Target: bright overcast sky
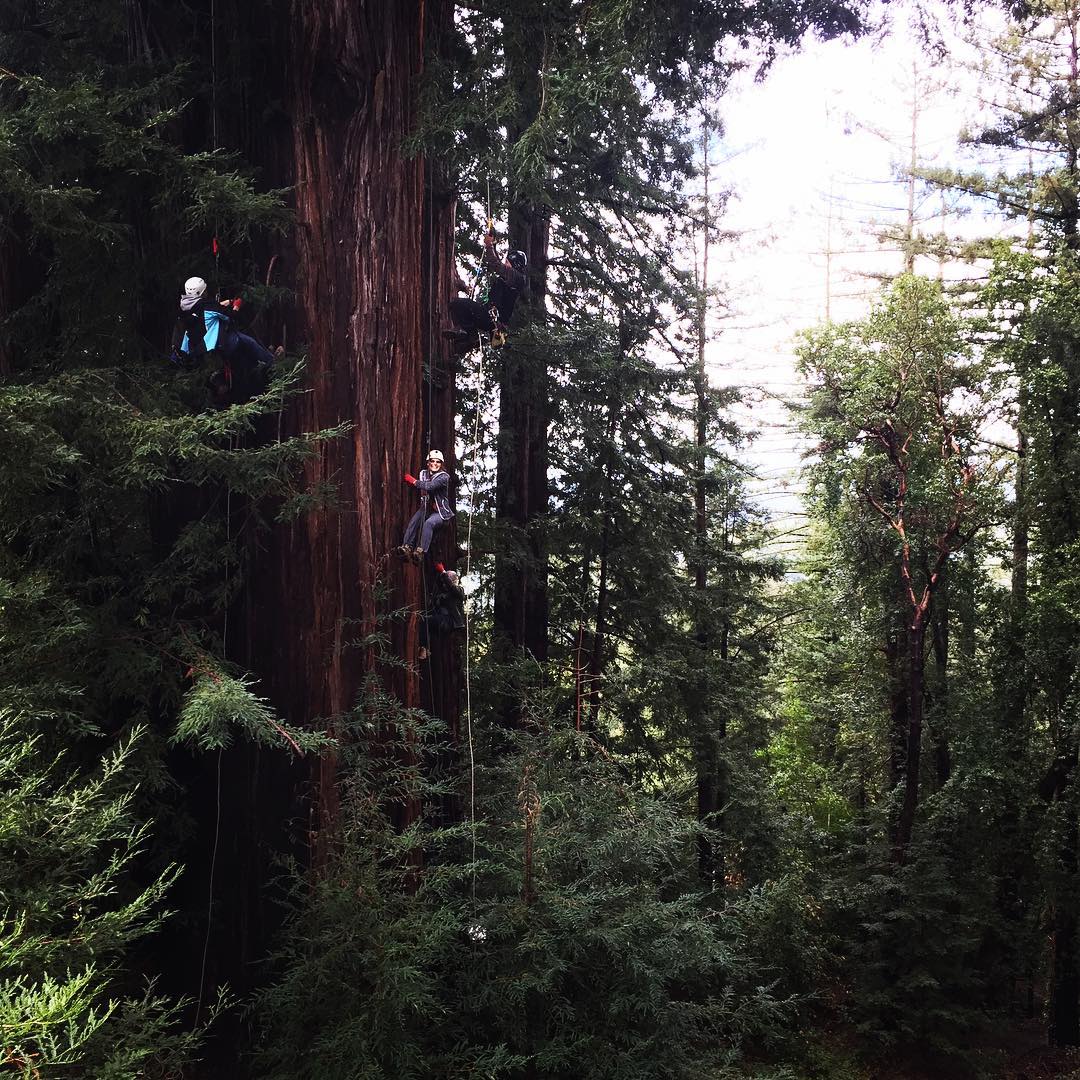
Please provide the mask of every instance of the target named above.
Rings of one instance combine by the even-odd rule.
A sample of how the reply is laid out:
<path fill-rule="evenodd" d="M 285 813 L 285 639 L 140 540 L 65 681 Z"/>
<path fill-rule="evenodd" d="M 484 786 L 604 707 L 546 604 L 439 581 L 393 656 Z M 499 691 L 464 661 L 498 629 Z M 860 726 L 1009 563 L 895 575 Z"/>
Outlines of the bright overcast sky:
<path fill-rule="evenodd" d="M 732 315 L 715 318 L 709 361 L 714 382 L 761 387 L 735 415 L 761 433 L 744 457 L 761 475 L 758 500 L 783 519 L 799 509 L 797 474 L 802 445 L 779 398 L 800 398 L 792 342 L 797 332 L 824 321 L 827 302 L 834 321 L 863 316 L 879 287 L 869 273 L 898 273 L 902 268 L 902 254 L 881 243 L 877 235 L 886 224 L 904 222 L 908 195 L 900 174 L 910 156 L 913 83 L 918 83 L 917 150 L 921 165 L 972 163 L 971 151 L 958 149 L 960 131 L 977 116 L 977 79 L 961 61 L 970 54 L 958 37 L 950 42 L 951 63 L 935 62 L 904 24 L 904 15 L 897 10 L 889 34 L 856 42 L 808 42 L 799 54 L 780 58 L 762 84 L 747 77 L 722 102 L 724 137 L 711 153 L 713 184 L 734 189 L 724 224 L 741 232 L 742 239 L 718 252 L 709 271 L 713 284 L 723 284 Z M 946 207 L 945 232 L 982 236 L 1008 227 L 979 207 Z M 935 233 L 941 230 L 941 197 L 920 192 L 916 201 L 917 228 Z M 978 274 L 977 268 L 959 265 L 943 268 L 946 277 Z M 934 261 L 920 258 L 916 270 L 933 276 L 940 270 Z"/>

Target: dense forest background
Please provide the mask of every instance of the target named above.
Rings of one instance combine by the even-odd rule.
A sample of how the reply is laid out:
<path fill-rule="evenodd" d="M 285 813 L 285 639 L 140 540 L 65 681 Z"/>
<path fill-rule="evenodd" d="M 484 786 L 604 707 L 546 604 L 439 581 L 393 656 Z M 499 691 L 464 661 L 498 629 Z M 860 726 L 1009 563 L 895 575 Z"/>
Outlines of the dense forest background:
<path fill-rule="evenodd" d="M 787 561 L 770 554 L 770 522 L 752 497 L 733 391 L 709 382 L 710 313 L 732 302 L 709 273 L 730 237 L 722 167 L 708 167 L 731 79 L 808 40 L 888 32 L 888 18 L 915 21 L 932 56 L 938 40 L 927 12 L 818 0 L 729 5 L 709 0 L 426 0 L 189 0 L 2 0 L 0 26 L 0 1073 L 28 1077 L 482 1078 L 744 1078 L 767 1080 L 1074 1075 L 1080 1067 L 1080 682 L 1080 8 L 1070 0 L 1012 6 L 994 57 L 1006 96 L 969 138 L 997 159 L 988 172 L 928 171 L 918 182 L 990 202 L 1015 225 L 1006 241 L 893 234 L 904 258 L 864 320 L 822 324 L 801 337 L 809 541 Z M 204 366 L 171 364 L 168 345 L 182 282 L 197 273 L 222 297 L 241 296 L 250 332 L 285 351 L 266 391 L 211 409 Z M 530 277 L 506 346 L 461 352 L 445 334 L 454 268 L 475 265 L 489 215 L 501 242 L 527 253 Z M 421 567 L 391 557 L 417 499 L 403 479 L 433 446 L 445 452 L 458 511 Z M 422 641 L 439 561 L 466 575 L 468 629 Z M 913 273 L 925 253 L 972 268 L 949 285 Z"/>

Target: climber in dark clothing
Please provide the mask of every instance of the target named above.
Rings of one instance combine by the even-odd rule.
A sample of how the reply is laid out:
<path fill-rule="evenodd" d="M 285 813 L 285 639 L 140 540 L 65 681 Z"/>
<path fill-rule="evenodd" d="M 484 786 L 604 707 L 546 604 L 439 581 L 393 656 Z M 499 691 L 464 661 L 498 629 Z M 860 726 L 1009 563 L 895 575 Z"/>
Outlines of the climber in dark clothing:
<path fill-rule="evenodd" d="M 402 545 L 394 550 L 399 559 L 421 563 L 431 544 L 435 531 L 454 516 L 448 497 L 450 477 L 443 467 L 444 461 L 441 451 L 431 450 L 427 458 L 427 469 L 421 470 L 419 479 L 406 473 L 403 479 L 417 488 L 421 493 L 421 506 L 406 527 Z M 432 501 L 434 505 L 429 514 L 429 505 Z"/>
<path fill-rule="evenodd" d="M 464 613 L 465 595 L 464 590 L 459 583 L 458 574 L 454 571 L 446 571 L 442 563 L 437 563 L 435 567 L 437 574 L 429 609 L 421 623 L 419 660 L 427 659 L 431 639 L 447 636 L 465 628 L 465 617 Z"/>
<path fill-rule="evenodd" d="M 505 260 L 501 260 L 495 251 L 493 235 L 489 232 L 484 237 L 483 265 L 488 275 L 489 286 L 477 300 L 460 297 L 451 300 L 449 306 L 450 315 L 458 329 L 449 333 L 475 339 L 477 334 L 493 334 L 493 339 L 504 338 L 518 297 L 527 285 L 526 275 L 527 257 L 521 250 L 511 250 Z M 459 277 L 454 281 L 459 291 L 464 291 L 464 284 Z"/>
<path fill-rule="evenodd" d="M 186 360 L 199 360 L 210 353 L 221 359 L 222 367 L 210 376 L 208 382 L 214 406 L 220 409 L 235 401 L 244 401 L 265 387 L 274 355 L 253 337 L 237 330 L 234 319 L 241 303 L 239 299 L 217 303 L 209 302 L 205 299 L 206 283 L 202 278 L 194 277 L 186 281 L 180 301 L 180 313 L 173 332 L 172 355 L 175 362 L 182 363 Z"/>

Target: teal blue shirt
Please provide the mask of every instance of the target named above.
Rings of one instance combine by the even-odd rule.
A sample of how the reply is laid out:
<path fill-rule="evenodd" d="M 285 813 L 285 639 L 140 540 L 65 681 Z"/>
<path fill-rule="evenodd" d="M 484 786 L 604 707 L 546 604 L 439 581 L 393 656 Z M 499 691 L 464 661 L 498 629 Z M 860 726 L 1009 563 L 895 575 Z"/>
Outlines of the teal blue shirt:
<path fill-rule="evenodd" d="M 203 311 L 205 324 L 204 343 L 206 351 L 210 351 L 216 347 L 220 335 L 222 324 L 228 324 L 230 318 L 219 310 L 208 308 Z M 180 347 L 182 352 L 189 353 L 189 339 L 186 333 Z"/>

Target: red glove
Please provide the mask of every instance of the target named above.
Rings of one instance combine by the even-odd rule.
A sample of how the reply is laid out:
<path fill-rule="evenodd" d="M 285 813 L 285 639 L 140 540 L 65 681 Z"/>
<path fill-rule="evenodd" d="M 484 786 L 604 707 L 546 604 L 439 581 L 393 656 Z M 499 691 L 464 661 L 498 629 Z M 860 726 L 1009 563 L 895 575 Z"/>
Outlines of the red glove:
<path fill-rule="evenodd" d="M 237 298 L 232 301 L 232 309 L 235 311 L 239 311 L 241 306 L 243 302 L 241 298 Z"/>
<path fill-rule="evenodd" d="M 410 474 L 406 473 L 403 480 L 411 485 L 416 485 L 416 478 Z"/>
<path fill-rule="evenodd" d="M 434 564 L 434 567 L 437 573 L 442 573 L 446 571 L 443 563 L 439 562 Z"/>

